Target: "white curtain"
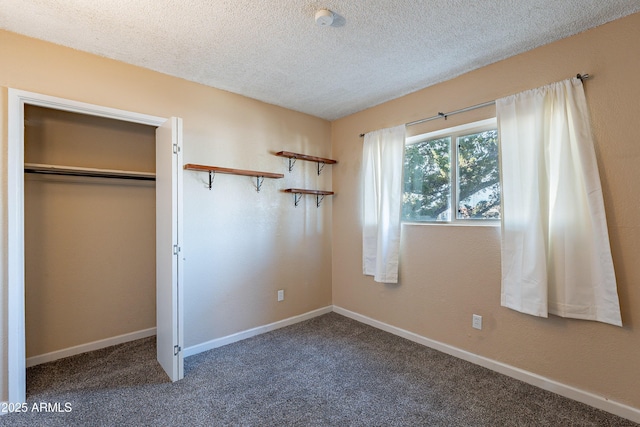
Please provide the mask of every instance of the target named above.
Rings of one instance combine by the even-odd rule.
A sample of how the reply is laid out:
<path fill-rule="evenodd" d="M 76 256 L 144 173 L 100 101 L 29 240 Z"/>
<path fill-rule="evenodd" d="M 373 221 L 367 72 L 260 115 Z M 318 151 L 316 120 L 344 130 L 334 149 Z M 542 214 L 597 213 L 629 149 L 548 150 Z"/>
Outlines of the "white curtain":
<path fill-rule="evenodd" d="M 565 317 L 593 320 L 622 326 L 617 290 L 607 228 L 601 187 L 582 82 L 574 78 L 501 99 L 496 102 L 500 142 L 502 193 L 502 305 L 521 312 L 544 317 L 549 313 Z"/>
<path fill-rule="evenodd" d="M 375 281 L 385 283 L 398 283 L 398 265 L 401 225 L 402 187 L 402 176 L 405 136 L 405 125 L 395 127 L 367 133 L 364 137 L 364 142 L 362 166 L 363 194 L 363 274 L 374 276 Z"/>

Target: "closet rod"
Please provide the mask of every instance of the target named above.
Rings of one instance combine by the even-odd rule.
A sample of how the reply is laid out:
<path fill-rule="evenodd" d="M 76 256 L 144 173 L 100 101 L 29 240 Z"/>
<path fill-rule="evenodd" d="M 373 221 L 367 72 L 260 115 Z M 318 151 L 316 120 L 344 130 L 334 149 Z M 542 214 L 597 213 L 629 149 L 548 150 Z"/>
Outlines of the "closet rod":
<path fill-rule="evenodd" d="M 405 126 L 411 126 L 442 118 L 447 119 L 447 117 L 454 115 L 481 108 L 495 104 L 496 100 L 492 100 L 487 102 L 475 105 L 450 112 L 446 113 L 438 112 L 438 114 L 434 116 L 410 122 L 405 124 Z M 577 74 L 576 77 L 583 82 L 591 77 L 589 74 Z M 359 137 L 363 137 L 366 135 L 362 132 Z"/>
<path fill-rule="evenodd" d="M 136 172 L 116 170 L 87 168 L 64 166 L 36 164 L 26 163 L 24 166 L 24 172 L 29 173 L 50 175 L 71 176 L 84 177 L 109 178 L 135 180 L 155 181 L 155 173 Z"/>
<path fill-rule="evenodd" d="M 46 175 L 74 176 L 79 177 L 111 178 L 119 179 L 136 180 L 150 181 L 154 181 L 157 179 L 154 177 L 138 176 L 117 175 L 82 173 L 76 173 L 56 171 L 40 171 L 26 170 L 25 168 L 25 173 L 41 174 Z"/>

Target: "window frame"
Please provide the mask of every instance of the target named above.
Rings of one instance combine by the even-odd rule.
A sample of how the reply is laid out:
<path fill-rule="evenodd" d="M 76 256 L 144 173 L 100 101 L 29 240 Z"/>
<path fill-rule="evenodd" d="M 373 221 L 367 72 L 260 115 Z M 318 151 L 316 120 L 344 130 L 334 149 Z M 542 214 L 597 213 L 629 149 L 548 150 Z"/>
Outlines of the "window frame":
<path fill-rule="evenodd" d="M 450 186 L 451 190 L 450 199 L 450 219 L 446 221 L 405 219 L 401 219 L 402 224 L 425 225 L 435 225 L 439 226 L 448 225 L 475 226 L 500 226 L 501 219 L 458 218 L 459 196 L 459 183 L 458 179 L 459 173 L 458 143 L 457 138 L 463 136 L 474 134 L 490 130 L 497 130 L 497 117 L 491 118 L 464 124 L 435 131 L 425 133 L 405 138 L 405 147 L 427 141 L 447 137 L 451 138 L 449 157 L 451 162 L 450 167 Z M 404 174 L 405 172 L 403 168 L 403 187 L 404 185 Z"/>

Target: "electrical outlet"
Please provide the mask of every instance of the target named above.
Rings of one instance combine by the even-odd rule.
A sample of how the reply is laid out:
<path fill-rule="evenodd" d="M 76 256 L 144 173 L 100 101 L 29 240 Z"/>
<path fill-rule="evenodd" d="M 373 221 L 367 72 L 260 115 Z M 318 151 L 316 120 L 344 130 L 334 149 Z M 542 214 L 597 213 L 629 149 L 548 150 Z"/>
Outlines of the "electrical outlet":
<path fill-rule="evenodd" d="M 481 315 L 473 314 L 472 321 L 472 326 L 473 328 L 481 330 L 482 328 L 482 317 Z"/>
<path fill-rule="evenodd" d="M 284 299 L 284 290 L 278 290 L 277 293 L 277 301 L 283 301 Z"/>

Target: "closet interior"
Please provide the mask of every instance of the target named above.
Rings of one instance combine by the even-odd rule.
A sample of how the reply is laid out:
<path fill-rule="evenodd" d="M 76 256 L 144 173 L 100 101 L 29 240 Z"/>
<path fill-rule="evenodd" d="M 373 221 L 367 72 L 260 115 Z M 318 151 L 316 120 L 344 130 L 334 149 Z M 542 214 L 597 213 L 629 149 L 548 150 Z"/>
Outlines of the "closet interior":
<path fill-rule="evenodd" d="M 155 273 L 155 127 L 29 105 L 25 105 L 25 279 L 26 349 L 27 363 L 44 355 L 140 331 L 152 331 L 156 324 Z"/>

